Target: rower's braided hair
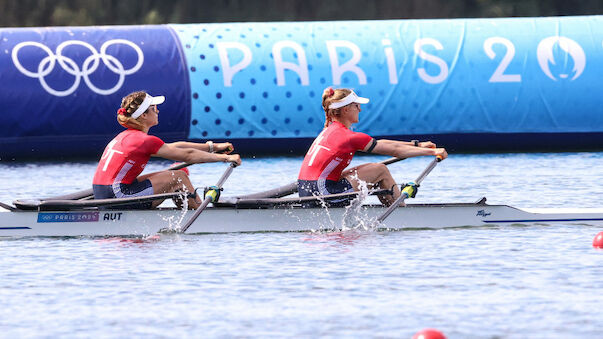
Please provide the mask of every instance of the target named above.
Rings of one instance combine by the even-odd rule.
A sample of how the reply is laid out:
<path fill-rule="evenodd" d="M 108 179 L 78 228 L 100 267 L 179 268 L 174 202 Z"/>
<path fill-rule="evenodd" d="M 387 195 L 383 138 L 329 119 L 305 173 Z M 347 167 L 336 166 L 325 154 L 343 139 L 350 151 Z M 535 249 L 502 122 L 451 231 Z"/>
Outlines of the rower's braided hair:
<path fill-rule="evenodd" d="M 324 128 L 327 128 L 332 121 L 334 116 L 340 116 L 340 108 L 336 109 L 330 109 L 328 108 L 331 103 L 336 102 L 341 100 L 350 94 L 352 90 L 343 88 L 341 89 L 334 89 L 330 87 L 323 90 L 322 101 L 322 106 L 325 112 L 325 123 Z"/>
<path fill-rule="evenodd" d="M 122 98 L 121 107 L 118 112 L 117 116 L 117 120 L 119 124 L 126 128 L 134 128 L 139 130 L 143 130 L 143 126 L 138 120 L 131 117 L 131 116 L 138 108 L 142 103 L 146 97 L 147 93 L 143 91 L 138 91 L 128 94 L 126 97 Z M 119 114 L 119 111 L 124 108 L 123 114 Z"/>

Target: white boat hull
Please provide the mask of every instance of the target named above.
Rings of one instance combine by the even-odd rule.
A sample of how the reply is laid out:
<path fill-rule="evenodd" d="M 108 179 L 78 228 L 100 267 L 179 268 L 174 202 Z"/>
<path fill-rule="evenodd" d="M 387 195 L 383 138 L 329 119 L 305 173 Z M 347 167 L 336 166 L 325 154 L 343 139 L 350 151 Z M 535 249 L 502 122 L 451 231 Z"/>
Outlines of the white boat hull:
<path fill-rule="evenodd" d="M 372 229 L 376 228 L 396 230 L 405 229 L 419 229 L 520 224 L 536 224 L 603 225 L 603 209 L 569 209 L 523 210 L 503 205 L 467 204 L 438 204 L 410 205 L 396 209 L 382 224 L 376 225 L 374 221 L 385 209 L 380 206 L 364 206 L 354 213 L 346 212 L 346 208 L 314 209 L 289 208 L 243 209 L 219 207 L 208 207 L 191 226 L 186 233 L 270 232 L 309 231 L 329 229 L 358 228 Z M 166 228 L 176 230 L 192 216 L 193 211 L 184 212 L 180 210 L 168 209 L 138 211 L 126 210 L 95 210 L 39 212 L 35 211 L 5 211 L 0 208 L 0 237 L 49 236 L 113 236 L 152 235 Z"/>

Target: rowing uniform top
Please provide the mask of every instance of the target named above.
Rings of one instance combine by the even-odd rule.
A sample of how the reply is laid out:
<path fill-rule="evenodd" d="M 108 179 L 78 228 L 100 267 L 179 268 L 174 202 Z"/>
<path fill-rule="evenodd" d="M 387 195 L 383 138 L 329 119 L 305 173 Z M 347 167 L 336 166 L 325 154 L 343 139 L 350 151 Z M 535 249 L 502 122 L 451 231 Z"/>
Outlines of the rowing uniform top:
<path fill-rule="evenodd" d="M 97 167 L 93 181 L 93 185 L 111 185 L 120 183 L 131 184 L 143 170 L 149 160 L 151 155 L 157 153 L 160 148 L 164 143 L 159 137 L 149 135 L 141 131 L 134 129 L 127 129 L 116 136 L 106 147 Z"/>
<path fill-rule="evenodd" d="M 339 122 L 334 121 L 320 133 L 313 143 L 305 157 L 301 167 L 298 180 L 329 180 L 336 181 L 340 180 L 341 174 L 351 161 L 356 151 L 364 149 L 372 139 L 369 135 L 362 133 L 351 131 Z"/>

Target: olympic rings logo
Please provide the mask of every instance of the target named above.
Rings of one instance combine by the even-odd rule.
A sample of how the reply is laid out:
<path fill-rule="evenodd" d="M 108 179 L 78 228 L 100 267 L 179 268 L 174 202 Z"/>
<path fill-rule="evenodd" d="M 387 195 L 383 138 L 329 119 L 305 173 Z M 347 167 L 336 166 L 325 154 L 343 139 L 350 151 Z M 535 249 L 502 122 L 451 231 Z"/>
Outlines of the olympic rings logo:
<path fill-rule="evenodd" d="M 12 51 L 12 59 L 15 66 L 20 72 L 29 77 L 38 79 L 42 87 L 49 93 L 56 96 L 67 96 L 75 92 L 83 78 L 86 85 L 94 92 L 101 95 L 108 95 L 116 92 L 123 84 L 126 76 L 137 72 L 141 67 L 144 60 L 144 56 L 142 51 L 137 45 L 130 41 L 122 39 L 115 39 L 104 42 L 99 52 L 91 45 L 85 42 L 77 40 L 71 40 L 65 41 L 58 45 L 54 54 L 51 49 L 42 43 L 31 41 L 22 42 L 16 45 Z M 99 88 L 92 83 L 89 77 L 98 67 L 101 61 L 110 70 L 119 76 L 117 84 L 111 88 L 107 89 L 103 89 Z M 41 60 L 36 71 L 30 71 L 23 67 L 19 59 L 18 53 L 21 49 L 27 46 L 37 47 L 49 54 Z M 66 90 L 56 90 L 50 87 L 45 79 L 53 70 L 57 62 L 63 70 L 75 77 L 74 83 Z M 125 69 L 124 66 L 116 57 L 106 53 L 108 46 L 119 44 L 130 46 L 137 53 L 137 63 L 129 69 Z M 85 59 L 80 70 L 77 63 L 72 59 L 63 55 L 64 49 L 69 46 L 78 45 L 87 48 L 92 54 Z"/>

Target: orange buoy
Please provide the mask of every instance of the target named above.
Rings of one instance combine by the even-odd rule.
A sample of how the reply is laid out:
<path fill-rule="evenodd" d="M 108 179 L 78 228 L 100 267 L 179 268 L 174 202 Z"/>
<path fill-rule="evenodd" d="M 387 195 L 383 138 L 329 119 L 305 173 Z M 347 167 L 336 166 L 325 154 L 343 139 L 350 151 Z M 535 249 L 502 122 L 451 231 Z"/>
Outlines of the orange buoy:
<path fill-rule="evenodd" d="M 416 333 L 412 338 L 413 339 L 446 339 L 446 337 L 439 331 L 435 329 L 431 329 L 427 328 L 429 329 L 424 329 Z"/>
<path fill-rule="evenodd" d="M 597 234 L 593 240 L 593 247 L 603 249 L 603 231 Z"/>

